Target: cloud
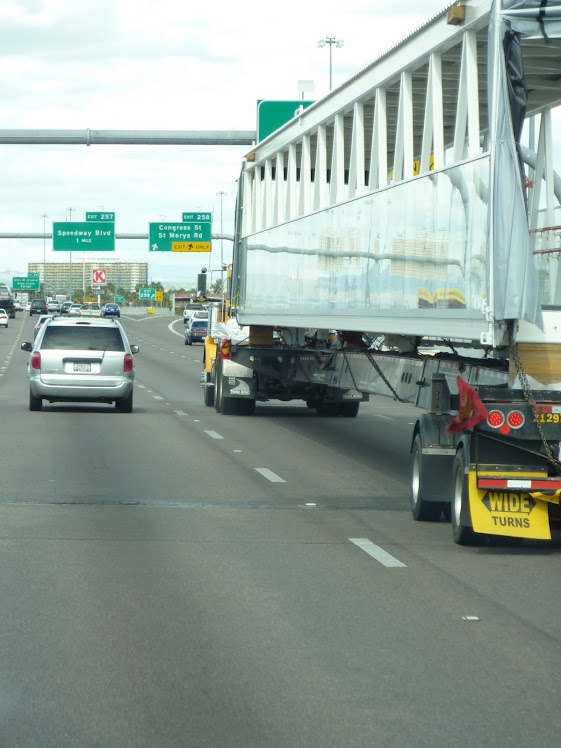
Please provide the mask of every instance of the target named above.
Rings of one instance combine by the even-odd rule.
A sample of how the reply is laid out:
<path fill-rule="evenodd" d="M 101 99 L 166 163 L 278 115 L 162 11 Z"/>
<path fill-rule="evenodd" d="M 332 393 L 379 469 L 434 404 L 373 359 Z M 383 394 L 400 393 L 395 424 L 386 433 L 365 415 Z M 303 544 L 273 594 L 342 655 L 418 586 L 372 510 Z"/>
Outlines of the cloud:
<path fill-rule="evenodd" d="M 439 0 L 384 2 L 380 0 L 324 0 L 319 14 L 317 2 L 286 0 L 274 16 L 261 1 L 187 3 L 165 0 L 0 0 L 0 97 L 2 101 L 1 127 L 10 129 L 255 130 L 257 99 L 300 99 L 296 81 L 304 79 L 316 82 L 312 98 L 322 97 L 328 89 L 328 50 L 317 48 L 317 40 L 331 33 L 345 40 L 344 47 L 333 51 L 333 76 L 335 86 L 352 76 L 442 7 Z M 41 232 L 43 215 L 62 221 L 72 206 L 74 218 L 101 207 L 117 212 L 117 233 L 147 233 L 149 220 L 177 220 L 184 210 L 212 210 L 217 221 L 219 202 L 216 192 L 226 190 L 222 213 L 225 232 L 233 233 L 234 204 L 241 161 L 248 147 L 36 146 L 0 146 L 0 232 Z M 117 255 L 149 263 L 167 278 L 188 273 L 195 278 L 201 263 L 199 257 L 152 257 L 140 241 L 124 240 L 117 245 Z M 0 264 L 26 275 L 28 262 L 43 260 L 41 240 L 0 240 Z"/>

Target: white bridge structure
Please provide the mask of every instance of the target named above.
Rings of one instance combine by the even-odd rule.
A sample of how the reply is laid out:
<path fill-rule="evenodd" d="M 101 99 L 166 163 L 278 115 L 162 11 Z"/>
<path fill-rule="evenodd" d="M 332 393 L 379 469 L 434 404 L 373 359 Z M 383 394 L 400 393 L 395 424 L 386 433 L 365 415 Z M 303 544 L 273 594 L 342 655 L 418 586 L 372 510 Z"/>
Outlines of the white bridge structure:
<path fill-rule="evenodd" d="M 561 183 L 556 166 L 561 167 L 561 0 L 463 0 L 447 7 L 406 39 L 253 148 L 244 162 L 239 209 L 240 244 L 237 250 L 244 269 L 237 281 L 238 319 L 245 324 L 276 324 L 331 328 L 418 337 L 466 339 L 474 346 L 495 347 L 505 344 L 508 321 L 514 319 L 519 340 L 561 343 Z"/>

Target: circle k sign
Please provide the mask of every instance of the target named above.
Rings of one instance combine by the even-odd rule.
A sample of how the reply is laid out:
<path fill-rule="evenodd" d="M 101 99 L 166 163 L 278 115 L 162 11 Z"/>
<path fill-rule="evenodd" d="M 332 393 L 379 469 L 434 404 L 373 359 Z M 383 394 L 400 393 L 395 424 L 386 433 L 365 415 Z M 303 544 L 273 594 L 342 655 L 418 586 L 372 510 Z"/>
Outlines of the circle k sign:
<path fill-rule="evenodd" d="M 106 269 L 92 269 L 92 285 L 98 285 L 107 283 L 107 276 Z"/>

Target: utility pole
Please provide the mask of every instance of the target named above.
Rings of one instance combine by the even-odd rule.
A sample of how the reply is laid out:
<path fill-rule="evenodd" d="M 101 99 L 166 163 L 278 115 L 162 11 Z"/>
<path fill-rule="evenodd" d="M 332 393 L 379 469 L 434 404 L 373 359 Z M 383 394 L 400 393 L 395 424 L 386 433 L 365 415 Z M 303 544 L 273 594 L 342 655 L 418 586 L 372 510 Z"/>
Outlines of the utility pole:
<path fill-rule="evenodd" d="M 72 252 L 69 252 L 69 297 L 71 301 L 73 299 L 72 278 Z M 75 208 L 67 208 L 69 216 L 68 221 L 71 222 L 72 220 L 72 213 Z"/>
<path fill-rule="evenodd" d="M 223 247 L 223 198 L 227 193 L 223 190 L 217 192 L 217 194 L 220 198 L 220 228 L 221 240 L 220 255 L 221 277 L 221 303 L 222 317 L 224 313 L 224 298 L 225 294 L 224 283 L 224 270 Z"/>
<path fill-rule="evenodd" d="M 41 217 L 43 220 L 43 298 L 47 299 L 46 298 L 46 219 L 50 217 L 44 213 Z"/>

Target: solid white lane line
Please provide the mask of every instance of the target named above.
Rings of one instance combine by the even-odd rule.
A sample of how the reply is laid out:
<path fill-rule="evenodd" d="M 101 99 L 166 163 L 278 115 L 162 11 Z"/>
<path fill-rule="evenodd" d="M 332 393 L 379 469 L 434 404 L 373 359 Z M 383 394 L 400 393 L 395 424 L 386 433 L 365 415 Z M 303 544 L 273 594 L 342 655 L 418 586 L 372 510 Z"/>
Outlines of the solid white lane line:
<path fill-rule="evenodd" d="M 181 416 L 188 415 L 188 414 L 181 410 L 174 410 L 173 412 Z"/>
<path fill-rule="evenodd" d="M 365 538 L 349 538 L 350 542 L 351 542 L 362 549 L 380 563 L 389 568 L 406 567 L 406 565 L 374 543 Z"/>
<path fill-rule="evenodd" d="M 205 433 L 211 437 L 211 438 L 218 439 L 223 439 L 225 438 L 216 432 L 211 430 L 205 430 Z"/>
<path fill-rule="evenodd" d="M 267 468 L 255 468 L 256 471 L 272 482 L 287 482 L 281 478 L 272 471 Z"/>

